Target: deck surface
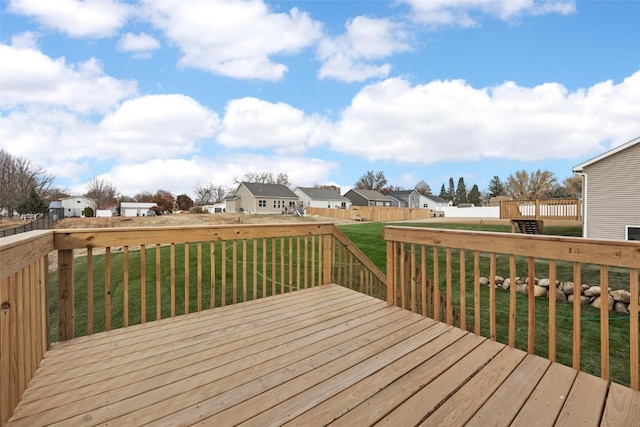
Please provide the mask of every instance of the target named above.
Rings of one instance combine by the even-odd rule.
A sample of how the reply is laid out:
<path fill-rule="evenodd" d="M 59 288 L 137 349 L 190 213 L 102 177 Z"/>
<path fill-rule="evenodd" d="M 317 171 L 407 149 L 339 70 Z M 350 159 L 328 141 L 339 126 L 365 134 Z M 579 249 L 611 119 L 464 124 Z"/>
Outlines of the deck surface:
<path fill-rule="evenodd" d="M 640 393 L 605 381 L 412 313 L 336 285 L 330 285 L 79 338 L 61 343 L 48 352 L 8 425 L 17 426 L 64 425 L 112 425 L 116 426 L 159 425 L 320 425 L 355 426 L 376 424 L 394 426 L 427 425 L 439 426 L 538 425 L 640 425 Z"/>

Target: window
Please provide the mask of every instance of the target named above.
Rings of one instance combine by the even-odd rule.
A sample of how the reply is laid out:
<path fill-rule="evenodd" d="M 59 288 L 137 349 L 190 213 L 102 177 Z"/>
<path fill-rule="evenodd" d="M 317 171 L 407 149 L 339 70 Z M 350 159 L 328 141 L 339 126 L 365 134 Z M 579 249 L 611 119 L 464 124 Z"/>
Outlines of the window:
<path fill-rule="evenodd" d="M 266 200 L 259 200 L 258 202 L 258 206 L 261 207 L 266 207 Z"/>
<path fill-rule="evenodd" d="M 626 234 L 626 240 L 629 240 L 640 241 L 640 226 L 626 226 L 626 231 L 625 236 Z"/>

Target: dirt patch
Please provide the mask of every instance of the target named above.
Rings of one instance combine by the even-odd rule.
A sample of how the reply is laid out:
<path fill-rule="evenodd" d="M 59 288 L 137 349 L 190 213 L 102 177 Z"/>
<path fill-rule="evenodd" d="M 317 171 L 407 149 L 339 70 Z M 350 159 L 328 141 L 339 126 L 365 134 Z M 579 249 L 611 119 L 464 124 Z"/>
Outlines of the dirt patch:
<path fill-rule="evenodd" d="M 300 217 L 293 215 L 254 215 L 230 213 L 219 213 L 217 214 L 185 214 L 165 215 L 153 217 L 123 217 L 101 218 L 69 218 L 59 221 L 56 226 L 57 229 L 94 228 L 127 227 L 159 227 L 182 226 L 194 226 L 244 224 L 302 223 L 319 222 L 330 222 L 338 224 L 353 223 L 353 220 L 315 216 Z"/>

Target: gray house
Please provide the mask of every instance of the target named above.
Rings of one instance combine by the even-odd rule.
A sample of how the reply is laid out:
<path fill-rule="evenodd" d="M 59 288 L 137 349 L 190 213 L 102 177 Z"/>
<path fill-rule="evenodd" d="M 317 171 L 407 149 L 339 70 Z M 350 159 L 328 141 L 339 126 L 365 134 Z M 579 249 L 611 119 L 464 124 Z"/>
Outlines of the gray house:
<path fill-rule="evenodd" d="M 290 213 L 297 208 L 299 201 L 298 196 L 286 186 L 281 184 L 267 184 L 246 182 L 242 182 L 235 191 L 234 195 L 225 199 L 226 209 L 227 212 L 239 212 L 255 214 L 259 214 Z"/>
<path fill-rule="evenodd" d="M 425 196 L 421 195 L 417 190 L 413 189 L 414 190 L 408 190 L 392 191 L 386 196 L 392 201 L 392 206 L 396 207 L 417 208 L 423 208 L 423 204 L 426 203 Z"/>
<path fill-rule="evenodd" d="M 368 190 L 355 188 L 348 191 L 344 196 L 350 200 L 353 206 L 383 206 L 392 207 L 392 201 L 384 195 L 377 191 L 373 190 Z"/>
<path fill-rule="evenodd" d="M 574 167 L 573 172 L 582 176 L 583 212 L 583 237 L 624 240 L 640 240 L 640 137 L 626 143 Z"/>
<path fill-rule="evenodd" d="M 298 197 L 300 201 L 300 207 L 304 209 L 308 207 L 333 208 L 348 209 L 351 205 L 351 201 L 347 198 L 339 194 L 336 190 L 324 188 L 306 187 L 298 187 L 293 191 Z"/>

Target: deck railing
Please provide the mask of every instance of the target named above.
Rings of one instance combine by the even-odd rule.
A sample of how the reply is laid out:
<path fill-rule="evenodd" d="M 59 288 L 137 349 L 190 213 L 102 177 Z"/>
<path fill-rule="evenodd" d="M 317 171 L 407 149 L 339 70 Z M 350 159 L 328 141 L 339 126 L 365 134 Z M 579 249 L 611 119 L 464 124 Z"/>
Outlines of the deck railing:
<path fill-rule="evenodd" d="M 250 225 L 199 227 L 88 229 L 30 232 L 0 240 L 0 352 L 0 425 L 5 425 L 48 348 L 49 341 L 66 340 L 74 337 L 283 293 L 329 283 L 336 283 L 382 299 L 386 299 L 386 276 L 331 223 L 314 224 Z"/>
<path fill-rule="evenodd" d="M 514 200 L 500 201 L 500 219 L 555 219 L 578 220 L 582 220 L 582 206 L 581 199 L 545 199 L 541 200 Z"/>
<path fill-rule="evenodd" d="M 581 370 L 594 371 L 607 381 L 615 369 L 615 378 L 638 391 L 639 385 L 639 353 L 638 322 L 640 247 L 638 243 L 527 235 L 388 226 L 382 230 L 387 246 L 387 302 L 474 332 Z M 610 312 L 609 296 L 604 297 L 599 309 L 583 305 L 589 298 L 579 297 L 570 302 L 557 302 L 560 290 L 554 285 L 558 282 L 571 282 L 577 296 L 583 284 L 599 284 L 606 296 L 608 288 L 621 288 L 630 291 L 628 313 Z M 538 278 L 549 278 L 548 297 L 534 297 Z M 498 289 L 495 279 L 498 275 L 510 280 L 509 290 Z M 516 283 L 523 283 L 526 294 L 516 293 Z M 480 287 L 483 275 L 490 286 Z M 445 301 L 444 307 L 436 302 Z"/>

